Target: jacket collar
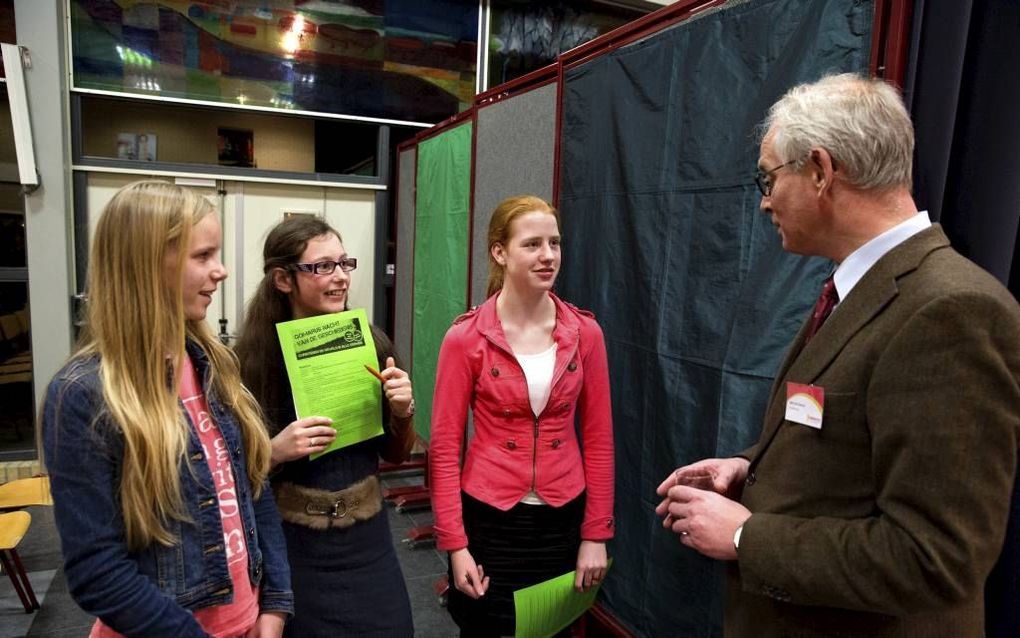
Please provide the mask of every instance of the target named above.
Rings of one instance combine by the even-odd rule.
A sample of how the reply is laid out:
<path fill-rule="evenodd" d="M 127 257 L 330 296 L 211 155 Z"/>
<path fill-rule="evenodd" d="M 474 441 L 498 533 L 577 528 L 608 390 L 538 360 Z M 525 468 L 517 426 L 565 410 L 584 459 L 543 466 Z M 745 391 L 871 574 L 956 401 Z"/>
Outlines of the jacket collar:
<path fill-rule="evenodd" d="M 551 292 L 549 294 L 556 306 L 556 324 L 552 336 L 557 345 L 559 351 L 565 352 L 568 348 L 571 352 L 579 339 L 580 327 L 581 323 L 577 312 Z M 496 311 L 496 300 L 501 293 L 497 293 L 484 302 L 478 309 L 476 327 L 481 334 L 509 354 L 514 355 L 507 341 L 503 328 Z"/>
<path fill-rule="evenodd" d="M 899 295 L 899 279 L 917 269 L 929 254 L 937 250 L 949 247 L 950 243 L 939 224 L 933 224 L 930 228 L 918 233 L 884 255 L 861 279 L 823 325 L 817 334 L 805 345 L 808 322 L 799 331 L 776 375 L 766 416 L 761 441 L 770 441 L 783 421 L 785 413 L 785 383 L 787 379 L 809 384 L 814 383 L 840 353 L 851 339 L 887 307 Z M 758 457 L 765 449 L 759 448 Z"/>

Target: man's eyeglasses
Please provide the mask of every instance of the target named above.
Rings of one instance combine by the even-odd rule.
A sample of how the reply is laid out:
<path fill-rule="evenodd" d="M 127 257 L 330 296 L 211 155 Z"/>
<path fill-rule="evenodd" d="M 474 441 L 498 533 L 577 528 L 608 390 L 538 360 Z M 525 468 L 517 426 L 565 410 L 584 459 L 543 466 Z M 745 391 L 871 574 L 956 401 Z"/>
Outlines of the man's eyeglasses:
<path fill-rule="evenodd" d="M 344 272 L 350 272 L 356 269 L 357 265 L 357 258 L 345 257 L 338 261 L 326 260 L 314 263 L 297 263 L 289 265 L 287 270 L 312 273 L 319 275 L 328 275 L 333 273 L 338 266 Z"/>
<path fill-rule="evenodd" d="M 755 182 L 759 190 L 763 196 L 767 197 L 771 196 L 773 184 L 771 180 L 771 176 L 780 169 L 793 164 L 799 160 L 793 160 L 786 163 L 782 164 L 767 171 L 757 170 L 755 177 Z"/>

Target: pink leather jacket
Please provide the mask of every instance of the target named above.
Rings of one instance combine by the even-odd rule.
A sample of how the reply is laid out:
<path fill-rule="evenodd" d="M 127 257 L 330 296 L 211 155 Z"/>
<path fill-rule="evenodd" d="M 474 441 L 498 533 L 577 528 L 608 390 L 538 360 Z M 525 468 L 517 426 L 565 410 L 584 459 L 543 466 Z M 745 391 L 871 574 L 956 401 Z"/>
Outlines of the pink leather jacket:
<path fill-rule="evenodd" d="M 484 502 L 506 512 L 532 489 L 548 504 L 560 507 L 586 490 L 586 508 L 580 533 L 583 540 L 603 541 L 613 537 L 614 453 L 608 369 L 603 334 L 591 313 L 577 309 L 552 295 L 556 308 L 556 325 L 552 335 L 557 347 L 551 394 L 544 410 L 536 417 L 532 412 L 524 373 L 508 344 L 496 312 L 496 294 L 480 306 L 456 319 L 444 338 L 439 357 L 432 416 L 430 451 L 430 478 L 438 549 L 453 550 L 469 546 L 462 520 L 461 490 Z M 461 471 L 460 457 L 470 405 L 474 416 L 474 430 Z M 575 432 L 575 413 L 579 413 L 583 458 Z"/>

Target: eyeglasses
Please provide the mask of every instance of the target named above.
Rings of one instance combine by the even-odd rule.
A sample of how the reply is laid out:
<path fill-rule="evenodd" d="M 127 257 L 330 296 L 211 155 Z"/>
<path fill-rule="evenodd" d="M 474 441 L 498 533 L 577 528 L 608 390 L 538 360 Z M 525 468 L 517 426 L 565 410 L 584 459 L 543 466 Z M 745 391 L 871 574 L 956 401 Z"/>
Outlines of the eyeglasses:
<path fill-rule="evenodd" d="M 288 270 L 312 273 L 319 275 L 328 275 L 333 273 L 338 266 L 344 272 L 350 272 L 356 269 L 357 265 L 357 258 L 345 257 L 338 261 L 326 260 L 314 263 L 296 263 L 288 266 Z"/>
<path fill-rule="evenodd" d="M 763 196 L 767 197 L 771 196 L 773 185 L 771 179 L 772 174 L 785 167 L 795 163 L 799 160 L 794 159 L 767 171 L 757 170 L 755 177 L 755 182 L 759 190 Z"/>

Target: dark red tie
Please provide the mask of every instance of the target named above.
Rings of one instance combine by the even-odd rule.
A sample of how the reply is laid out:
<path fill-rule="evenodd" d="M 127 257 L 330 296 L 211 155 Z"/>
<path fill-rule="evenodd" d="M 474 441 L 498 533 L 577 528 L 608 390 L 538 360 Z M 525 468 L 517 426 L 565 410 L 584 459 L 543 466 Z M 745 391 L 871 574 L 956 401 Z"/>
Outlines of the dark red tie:
<path fill-rule="evenodd" d="M 805 343 L 811 339 L 818 331 L 830 314 L 838 302 L 838 294 L 836 290 L 833 277 L 831 276 L 825 280 L 820 296 L 816 303 L 811 317 L 811 321 L 805 339 Z"/>

